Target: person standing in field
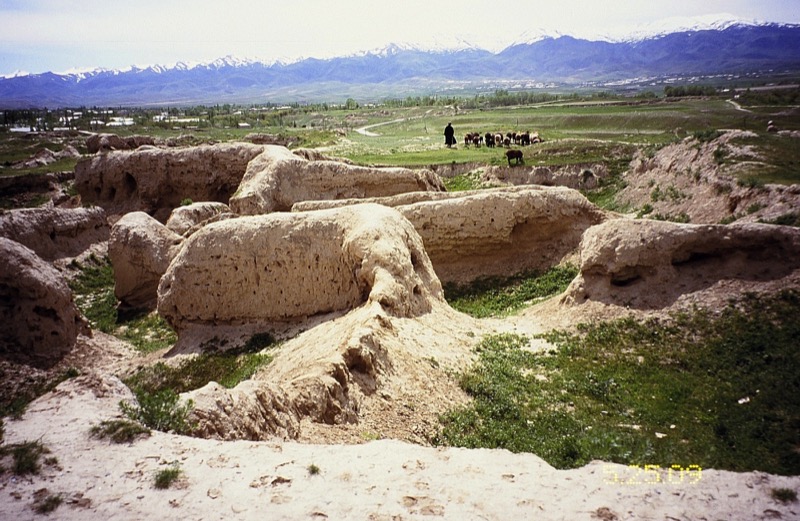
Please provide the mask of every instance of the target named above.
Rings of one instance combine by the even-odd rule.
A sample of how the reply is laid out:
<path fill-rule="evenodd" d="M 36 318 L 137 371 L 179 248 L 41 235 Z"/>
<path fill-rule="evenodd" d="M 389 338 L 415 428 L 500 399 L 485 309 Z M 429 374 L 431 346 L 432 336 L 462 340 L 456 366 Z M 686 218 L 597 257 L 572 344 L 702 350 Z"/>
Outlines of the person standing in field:
<path fill-rule="evenodd" d="M 444 133 L 446 146 L 449 148 L 456 143 L 454 135 L 454 130 L 450 122 L 449 122 L 445 128 Z"/>

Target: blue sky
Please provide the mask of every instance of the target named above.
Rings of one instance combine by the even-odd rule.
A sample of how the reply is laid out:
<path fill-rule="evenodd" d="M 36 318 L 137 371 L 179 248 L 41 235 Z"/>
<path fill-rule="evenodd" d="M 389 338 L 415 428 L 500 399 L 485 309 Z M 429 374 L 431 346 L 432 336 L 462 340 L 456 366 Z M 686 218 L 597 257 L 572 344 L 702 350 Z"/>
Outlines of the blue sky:
<path fill-rule="evenodd" d="M 724 18 L 800 24 L 800 0 L 562 0 L 558 1 L 498 0 L 401 0 L 391 1 L 339 0 L 146 0 L 0 0 L 0 19 L 4 28 L 0 34 L 0 76 L 23 70 L 32 73 L 88 69 L 93 67 L 124 68 L 133 65 L 171 65 L 178 61 L 205 62 L 229 55 L 267 60 L 335 56 L 379 48 L 389 43 L 408 43 L 426 47 L 451 47 L 461 40 L 495 51 L 521 39 L 540 33 L 558 33 L 596 39 L 603 36 L 620 37 L 643 30 L 678 27 L 694 21 Z"/>

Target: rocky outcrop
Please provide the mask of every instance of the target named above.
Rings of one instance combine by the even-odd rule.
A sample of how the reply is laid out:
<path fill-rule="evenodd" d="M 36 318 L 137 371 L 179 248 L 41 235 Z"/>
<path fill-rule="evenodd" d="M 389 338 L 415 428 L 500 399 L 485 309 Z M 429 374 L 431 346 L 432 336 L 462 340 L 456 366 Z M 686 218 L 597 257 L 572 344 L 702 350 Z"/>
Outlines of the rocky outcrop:
<path fill-rule="evenodd" d="M 155 137 L 138 135 L 123 137 L 109 133 L 102 133 L 100 134 L 93 134 L 86 139 L 86 146 L 89 153 L 94 154 L 101 151 L 105 152 L 113 150 L 133 150 L 142 146 L 148 145 L 153 146 L 157 144 Z"/>
<path fill-rule="evenodd" d="M 173 210 L 169 218 L 166 223 L 166 227 L 179 235 L 183 235 L 195 227 L 201 225 L 210 219 L 215 218 L 222 214 L 230 213 L 230 209 L 226 204 L 217 202 L 201 202 L 179 207 Z"/>
<path fill-rule="evenodd" d="M 560 167 L 539 166 L 535 167 L 515 167 L 493 166 L 485 168 L 481 176 L 481 181 L 487 184 L 494 185 L 500 184 L 523 185 L 562 186 L 576 189 L 592 189 L 597 187 L 600 179 L 607 177 L 608 173 L 607 167 L 602 164 L 587 164 L 585 165 L 567 165 Z"/>
<path fill-rule="evenodd" d="M 796 215 L 800 206 L 800 188 L 797 184 L 785 186 L 765 183 L 761 173 L 777 168 L 773 159 L 763 156 L 756 145 L 758 136 L 753 131 L 729 130 L 710 140 L 689 137 L 680 142 L 667 145 L 654 153 L 639 151 L 624 176 L 626 187 L 616 196 L 619 203 L 636 209 L 644 216 L 655 216 L 662 220 L 677 220 L 694 223 L 746 222 L 771 221 L 787 216 Z"/>
<path fill-rule="evenodd" d="M 64 148 L 56 152 L 46 148 L 41 149 L 29 158 L 12 164 L 10 168 L 17 169 L 31 169 L 52 164 L 63 159 L 74 159 L 80 157 L 80 154 L 76 148 L 70 145 L 65 145 Z"/>
<path fill-rule="evenodd" d="M 399 437 L 417 443 L 426 443 L 441 428 L 436 418 L 469 400 L 454 380 L 444 375 L 445 368 L 455 371 L 465 368 L 470 358 L 470 349 L 481 326 L 468 317 L 455 312 L 442 302 L 433 300 L 429 312 L 409 320 L 388 314 L 378 302 L 370 302 L 340 317 L 323 322 L 283 344 L 272 362 L 250 380 L 228 390 L 214 383 L 183 395 L 195 403 L 192 419 L 196 424 L 194 435 L 213 438 L 262 440 L 275 437 L 311 440 L 324 431 L 324 425 L 337 425 L 337 433 L 351 432 L 353 443 L 363 441 L 363 431 L 395 432 Z"/>
<path fill-rule="evenodd" d="M 431 170 L 415 170 L 404 168 L 375 168 L 355 166 L 340 161 L 308 160 L 283 147 L 267 145 L 264 153 L 251 161 L 240 186 L 235 195 L 231 197 L 229 205 L 234 212 L 241 215 L 251 215 L 290 210 L 293 204 L 300 201 L 313 200 L 359 198 L 386 196 L 415 191 L 444 191 L 444 187 L 439 178 Z"/>
<path fill-rule="evenodd" d="M 723 280 L 737 280 L 759 282 L 779 280 L 800 268 L 800 229 L 761 224 L 723 225 L 696 225 L 647 220 L 617 219 L 589 229 L 581 244 L 580 275 L 572 282 L 562 302 L 573 304 L 595 301 L 643 309 L 655 309 L 669 306 L 680 296 L 704 289 Z"/>
<path fill-rule="evenodd" d="M 122 305 L 131 308 L 154 308 L 156 303 L 158 284 L 173 258 L 177 255 L 184 241 L 183 237 L 175 233 L 144 212 L 131 212 L 122 217 L 112 228 L 108 245 L 108 254 L 114 270 L 115 284 L 115 295 Z"/>
<path fill-rule="evenodd" d="M 190 237 L 161 280 L 158 291 L 158 311 L 180 333 L 193 325 L 266 324 L 297 321 L 319 314 L 345 312 L 372 300 L 396 316 L 414 316 L 428 311 L 431 299 L 443 300 L 441 286 L 433 271 L 419 236 L 409 222 L 393 209 L 377 205 L 359 205 L 345 208 L 301 213 L 283 213 L 232 219 L 211 224 L 200 229 Z"/>
<path fill-rule="evenodd" d="M 410 221 L 422 238 L 437 275 L 442 282 L 465 283 L 484 277 L 508 276 L 527 271 L 542 271 L 558 264 L 567 256 L 578 249 L 584 230 L 605 220 L 607 215 L 575 191 L 567 188 L 526 186 L 466 192 L 442 193 L 429 193 L 419 192 L 368 200 L 381 204 L 394 207 Z M 358 203 L 357 200 L 298 203 L 292 208 L 296 211 Z"/>
<path fill-rule="evenodd" d="M 227 143 L 174 149 L 163 149 L 146 147 L 131 151 L 117 151 L 86 158 L 76 165 L 75 185 L 84 203 L 94 203 L 103 208 L 110 214 L 122 214 L 135 211 L 145 211 L 164 223 L 172 210 L 186 200 L 227 202 L 239 185 L 250 161 L 264 150 L 263 146 L 245 143 Z"/>
<path fill-rule="evenodd" d="M 3 268 L 0 273 L 0 353 L 13 360 L 44 367 L 52 366 L 74 347 L 77 337 L 83 326 L 81 316 L 72 299 L 72 293 L 63 276 L 53 266 L 36 255 L 34 251 L 14 241 L 0 237 L 0 256 L 3 260 Z"/>
<path fill-rule="evenodd" d="M 0 235 L 29 247 L 40 257 L 48 261 L 77 256 L 93 244 L 108 240 L 109 236 L 109 227 L 106 220 L 106 215 L 102 208 L 84 208 L 68 209 L 45 207 L 13 210 L 0 213 Z"/>

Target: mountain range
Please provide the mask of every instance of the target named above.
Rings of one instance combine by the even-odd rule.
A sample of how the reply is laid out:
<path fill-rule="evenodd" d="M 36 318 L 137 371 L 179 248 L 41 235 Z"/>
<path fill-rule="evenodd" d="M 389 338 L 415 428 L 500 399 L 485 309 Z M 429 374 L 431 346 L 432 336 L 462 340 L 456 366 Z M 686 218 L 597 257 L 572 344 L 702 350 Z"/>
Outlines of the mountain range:
<path fill-rule="evenodd" d="M 498 52 L 472 47 L 444 50 L 425 50 L 409 46 L 392 44 L 378 51 L 326 59 L 309 58 L 291 62 L 265 62 L 227 57 L 210 63 L 191 65 L 180 63 L 173 66 L 132 67 L 125 70 L 95 70 L 86 72 L 29 74 L 0 78 L 0 109 L 46 107 L 192 105 L 239 102 L 335 101 L 356 95 L 374 98 L 429 94 L 453 86 L 498 84 L 503 81 L 545 84 L 581 85 L 590 82 L 594 85 L 640 78 L 662 78 L 684 76 L 740 75 L 770 72 L 800 72 L 800 25 L 731 23 L 712 28 L 690 29 L 625 41 L 587 40 L 565 35 L 541 36 L 518 42 Z"/>

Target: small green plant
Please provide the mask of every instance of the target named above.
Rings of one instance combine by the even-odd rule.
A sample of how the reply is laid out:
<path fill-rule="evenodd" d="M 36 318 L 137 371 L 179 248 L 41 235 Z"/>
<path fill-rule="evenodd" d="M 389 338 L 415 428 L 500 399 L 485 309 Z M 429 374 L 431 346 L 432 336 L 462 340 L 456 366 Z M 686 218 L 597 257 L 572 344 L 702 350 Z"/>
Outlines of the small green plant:
<path fill-rule="evenodd" d="M 753 176 L 748 176 L 743 178 L 737 179 L 737 186 L 744 187 L 754 189 L 764 187 L 765 183 L 763 179 Z"/>
<path fill-rule="evenodd" d="M 637 218 L 640 218 L 653 212 L 654 208 L 653 207 L 650 203 L 646 203 L 637 213 Z"/>
<path fill-rule="evenodd" d="M 800 212 L 793 212 L 784 214 L 774 219 L 765 221 L 759 219 L 759 222 L 763 222 L 769 224 L 782 225 L 789 226 L 800 227 Z"/>
<path fill-rule="evenodd" d="M 39 441 L 28 441 L 0 447 L 0 457 L 12 456 L 13 460 L 12 470 L 14 474 L 19 475 L 38 474 L 41 469 L 40 459 L 45 454 L 49 454 L 50 450 Z M 57 458 L 52 459 L 48 458 L 44 464 L 53 465 L 57 464 Z"/>
<path fill-rule="evenodd" d="M 718 146 L 713 153 L 713 157 L 716 164 L 720 165 L 724 163 L 725 159 L 728 154 L 726 147 L 722 146 Z"/>
<path fill-rule="evenodd" d="M 752 204 L 747 207 L 746 212 L 748 215 L 753 214 L 757 212 L 766 207 L 767 206 L 763 204 L 757 202 Z"/>
<path fill-rule="evenodd" d="M 90 430 L 90 436 L 100 439 L 109 439 L 115 443 L 129 443 L 135 441 L 138 437 L 150 435 L 150 430 L 139 423 L 133 421 L 121 419 L 115 420 L 104 420 L 98 425 L 93 426 Z"/>
<path fill-rule="evenodd" d="M 307 468 L 309 475 L 317 475 L 319 474 L 321 470 L 317 465 L 312 463 Z"/>
<path fill-rule="evenodd" d="M 469 172 L 464 174 L 460 174 L 453 177 L 443 179 L 444 186 L 448 192 L 467 191 L 480 189 L 485 187 L 481 184 L 480 172 Z"/>
<path fill-rule="evenodd" d="M 722 135 L 721 131 L 714 129 L 709 129 L 701 131 L 696 131 L 692 134 L 694 138 L 702 143 L 713 141 Z"/>
<path fill-rule="evenodd" d="M 171 487 L 182 475 L 182 471 L 177 463 L 173 463 L 170 467 L 157 471 L 154 478 L 154 487 L 158 489 L 166 489 Z"/>
<path fill-rule="evenodd" d="M 180 403 L 179 396 L 174 390 L 168 389 L 152 392 L 137 388 L 134 392 L 138 402 L 134 404 L 122 400 L 119 405 L 122 412 L 131 419 L 153 429 L 165 432 L 174 432 L 178 434 L 189 433 L 193 427 L 188 421 L 188 417 L 193 408 L 194 403 L 190 400 L 184 403 Z"/>
<path fill-rule="evenodd" d="M 650 199 L 652 202 L 656 202 L 661 201 L 666 199 L 666 198 L 665 194 L 661 191 L 660 186 L 656 185 L 651 191 L 650 195 Z"/>
<path fill-rule="evenodd" d="M 664 221 L 668 221 L 678 223 L 687 223 L 691 222 L 690 216 L 684 212 L 681 212 L 676 215 L 666 214 L 657 213 L 652 215 L 652 219 L 657 220 Z"/>
<path fill-rule="evenodd" d="M 784 504 L 788 503 L 792 503 L 797 501 L 797 493 L 794 489 L 786 488 L 773 488 L 771 491 L 772 498 Z"/>
<path fill-rule="evenodd" d="M 35 501 L 33 505 L 34 510 L 39 514 L 47 514 L 57 509 L 63 502 L 63 498 L 58 494 L 50 494 L 40 500 Z"/>
<path fill-rule="evenodd" d="M 187 206 L 193 204 L 193 200 L 190 198 L 185 198 L 181 200 L 180 205 L 183 206 Z"/>

